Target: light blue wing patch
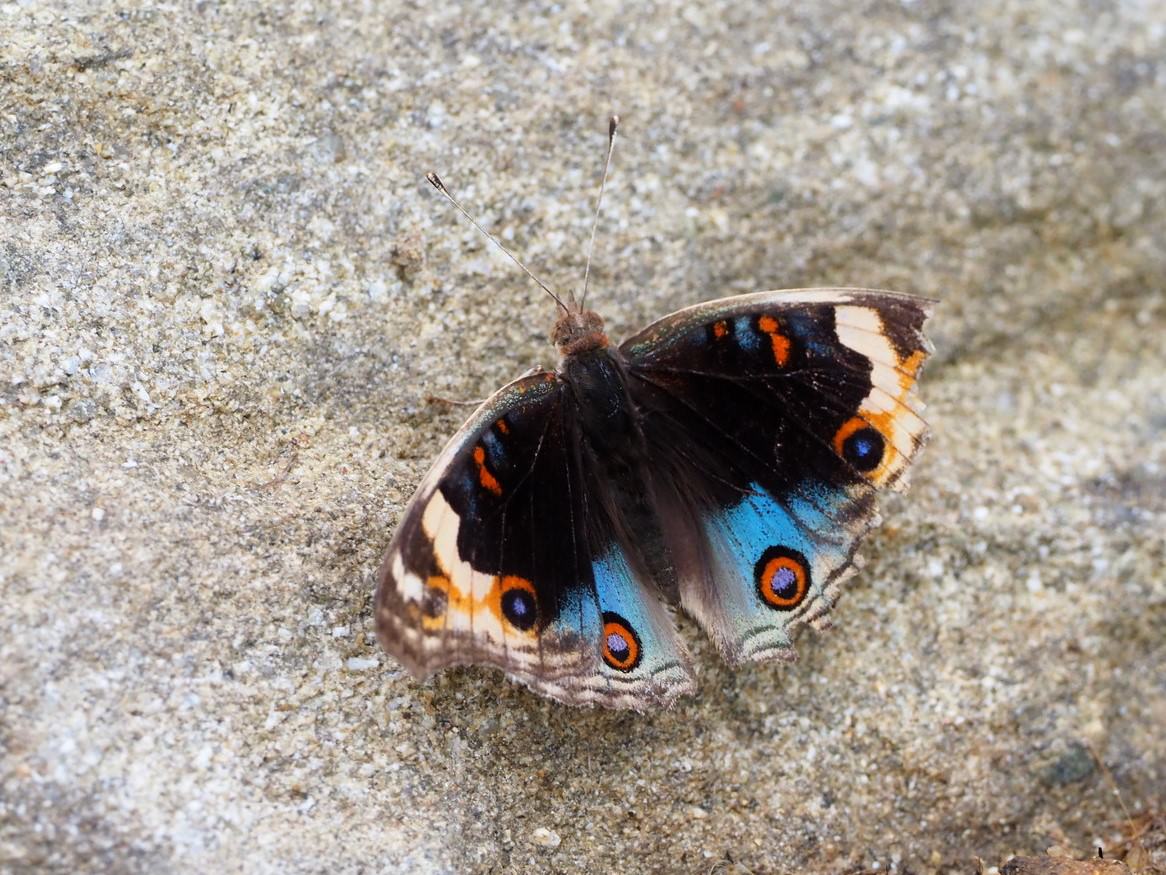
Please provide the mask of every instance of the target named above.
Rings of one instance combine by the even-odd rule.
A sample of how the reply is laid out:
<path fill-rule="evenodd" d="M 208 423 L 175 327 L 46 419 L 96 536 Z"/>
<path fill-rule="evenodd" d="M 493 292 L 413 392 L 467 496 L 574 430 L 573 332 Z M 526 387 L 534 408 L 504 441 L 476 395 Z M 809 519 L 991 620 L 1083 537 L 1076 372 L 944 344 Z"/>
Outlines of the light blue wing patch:
<path fill-rule="evenodd" d="M 836 584 L 852 564 L 853 547 L 861 532 L 840 521 L 840 511 L 854 500 L 847 492 L 825 488 L 809 481 L 780 500 L 753 482 L 750 493 L 734 504 L 702 514 L 701 524 L 708 548 L 709 580 L 681 582 L 682 605 L 704 625 L 729 662 L 792 657 L 791 628 L 798 624 L 812 622 L 825 614 L 836 597 Z"/>
<path fill-rule="evenodd" d="M 686 652 L 669 615 L 656 594 L 648 589 L 632 568 L 626 556 L 618 547 L 613 546 L 592 562 L 594 589 L 574 589 L 568 594 L 560 612 L 560 622 L 579 625 L 580 634 L 596 642 L 599 654 L 595 683 L 617 694 L 620 688 L 635 686 L 642 690 L 645 682 L 671 699 L 678 688 L 689 692 L 694 686 Z"/>
<path fill-rule="evenodd" d="M 738 344 L 743 348 L 751 352 L 755 351 L 760 348 L 761 340 L 760 336 L 754 329 L 751 316 L 746 315 L 734 319 L 735 334 Z"/>

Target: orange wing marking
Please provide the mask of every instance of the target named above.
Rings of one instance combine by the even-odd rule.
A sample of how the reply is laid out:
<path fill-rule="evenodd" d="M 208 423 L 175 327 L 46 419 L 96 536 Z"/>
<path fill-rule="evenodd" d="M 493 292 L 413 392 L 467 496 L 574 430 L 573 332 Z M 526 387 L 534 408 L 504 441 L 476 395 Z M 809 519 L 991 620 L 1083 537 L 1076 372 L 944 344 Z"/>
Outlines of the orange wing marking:
<path fill-rule="evenodd" d="M 781 333 L 780 326 L 775 318 L 767 314 L 758 319 L 758 328 L 770 337 L 774 360 L 779 367 L 784 367 L 788 361 L 791 345 L 789 338 Z"/>
<path fill-rule="evenodd" d="M 473 458 L 478 470 L 478 474 L 480 485 L 496 496 L 500 496 L 503 490 L 501 485 L 498 481 L 485 465 L 486 450 L 480 445 L 474 447 L 473 454 Z"/>

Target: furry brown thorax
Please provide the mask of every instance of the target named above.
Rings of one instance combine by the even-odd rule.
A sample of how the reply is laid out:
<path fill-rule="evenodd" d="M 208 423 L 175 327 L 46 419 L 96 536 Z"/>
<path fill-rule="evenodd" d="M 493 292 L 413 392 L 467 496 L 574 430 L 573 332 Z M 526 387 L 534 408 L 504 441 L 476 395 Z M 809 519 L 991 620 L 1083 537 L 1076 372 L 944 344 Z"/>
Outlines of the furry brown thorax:
<path fill-rule="evenodd" d="M 592 350 L 608 347 L 609 342 L 604 330 L 603 319 L 593 311 L 582 311 L 570 310 L 559 318 L 552 329 L 551 336 L 552 342 L 564 358 Z"/>

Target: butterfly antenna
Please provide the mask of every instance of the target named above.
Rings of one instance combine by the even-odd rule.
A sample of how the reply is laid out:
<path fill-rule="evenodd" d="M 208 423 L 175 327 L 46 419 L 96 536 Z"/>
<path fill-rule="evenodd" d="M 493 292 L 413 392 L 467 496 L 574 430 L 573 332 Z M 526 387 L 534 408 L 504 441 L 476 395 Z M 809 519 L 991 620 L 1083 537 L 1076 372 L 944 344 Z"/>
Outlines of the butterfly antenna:
<path fill-rule="evenodd" d="M 483 228 L 450 193 L 436 173 L 429 172 L 424 176 L 430 184 L 440 193 L 481 233 L 503 252 L 544 291 L 548 294 L 566 314 L 570 312 L 559 296 L 552 291 L 536 276 L 505 246 L 494 236 Z"/>
<path fill-rule="evenodd" d="M 587 255 L 582 295 L 579 305 L 580 312 L 584 309 L 588 288 L 590 271 L 599 217 L 613 153 L 616 133 L 620 120 L 618 115 L 613 114 L 609 120 L 609 143 L 593 221 Z"/>

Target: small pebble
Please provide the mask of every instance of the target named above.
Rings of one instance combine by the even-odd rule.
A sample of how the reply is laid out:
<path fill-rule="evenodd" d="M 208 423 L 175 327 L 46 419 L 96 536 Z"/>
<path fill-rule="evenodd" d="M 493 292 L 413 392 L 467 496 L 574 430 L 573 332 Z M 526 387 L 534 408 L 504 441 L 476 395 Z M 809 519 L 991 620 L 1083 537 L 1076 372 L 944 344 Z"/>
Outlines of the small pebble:
<path fill-rule="evenodd" d="M 554 831 L 544 827 L 538 827 L 531 833 L 531 842 L 542 847 L 553 849 L 558 847 L 561 843 L 561 837 Z"/>

